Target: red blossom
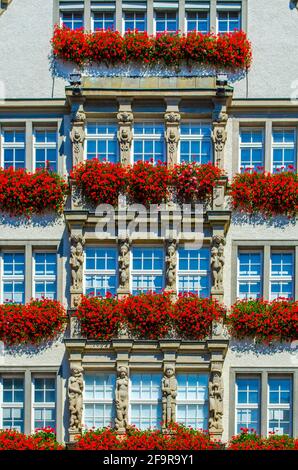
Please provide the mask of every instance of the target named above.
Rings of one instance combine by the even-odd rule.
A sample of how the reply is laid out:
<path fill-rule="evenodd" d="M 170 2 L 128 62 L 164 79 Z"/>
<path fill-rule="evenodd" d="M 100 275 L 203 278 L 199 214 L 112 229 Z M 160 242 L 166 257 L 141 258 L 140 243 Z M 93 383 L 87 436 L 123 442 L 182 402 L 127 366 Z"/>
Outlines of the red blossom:
<path fill-rule="evenodd" d="M 170 174 L 166 164 L 161 163 L 154 165 L 150 162 L 137 161 L 128 171 L 128 182 L 127 193 L 131 201 L 147 206 L 151 204 L 159 204 L 168 200 L 169 192 Z"/>

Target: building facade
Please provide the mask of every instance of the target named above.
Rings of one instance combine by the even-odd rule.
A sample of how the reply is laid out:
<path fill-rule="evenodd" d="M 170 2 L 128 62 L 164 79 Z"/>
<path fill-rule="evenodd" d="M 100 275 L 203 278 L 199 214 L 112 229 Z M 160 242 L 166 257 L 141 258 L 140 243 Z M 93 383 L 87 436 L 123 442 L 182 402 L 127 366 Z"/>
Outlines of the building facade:
<path fill-rule="evenodd" d="M 181 162 L 215 163 L 227 173 L 214 190 L 212 201 L 205 206 L 202 214 L 188 213 L 192 224 L 201 223 L 201 246 L 187 250 L 187 240 L 182 237 L 172 238 L 162 230 L 163 223 L 173 224 L 187 216 L 183 212 L 177 215 L 165 207 L 151 233 L 149 214 L 139 216 L 140 229 L 129 237 L 121 232 L 121 209 L 116 210 L 114 231 L 109 225 L 107 217 L 84 202 L 70 179 L 71 191 L 62 216 L 49 214 L 28 219 L 1 215 L 0 246 L 0 302 L 25 303 L 43 296 L 59 300 L 69 311 L 69 325 L 64 335 L 52 343 L 40 346 L 12 347 L 2 344 L 0 359 L 0 428 L 15 427 L 26 433 L 47 425 L 56 428 L 59 441 L 72 441 L 81 429 L 114 425 L 123 433 L 129 423 L 141 428 L 158 427 L 163 417 L 162 393 L 165 380 L 174 376 L 177 395 L 175 407 L 176 420 L 188 426 L 210 430 L 211 434 L 225 441 L 243 427 L 253 428 L 264 435 L 273 431 L 298 437 L 298 350 L 296 341 L 268 345 L 230 338 L 220 324 L 205 341 L 185 341 L 175 338 L 153 341 L 131 338 L 126 334 L 107 342 L 88 340 L 81 335 L 79 326 L 72 316 L 83 294 L 105 295 L 108 291 L 120 297 L 146 290 L 174 290 L 176 294 L 187 291 L 215 299 L 229 307 L 238 299 L 262 297 L 269 301 L 281 296 L 298 300 L 298 235 L 296 222 L 282 216 L 271 218 L 251 217 L 231 211 L 227 181 L 247 167 L 261 168 L 274 173 L 289 165 L 297 168 L 298 97 L 298 67 L 293 46 L 297 29 L 298 13 L 295 3 L 282 0 L 139 1 L 47 0 L 12 0 L 1 3 L 0 18 L 0 137 L 1 167 L 27 168 L 30 172 L 49 164 L 62 176 L 68 177 L 73 166 L 99 155 L 111 162 L 127 165 L 146 159 L 161 160 L 169 166 Z M 122 33 L 135 28 L 153 34 L 166 30 L 186 32 L 193 30 L 221 33 L 243 28 L 252 44 L 253 62 L 249 71 L 224 77 L 215 73 L 170 73 L 160 69 L 156 75 L 137 72 L 87 70 L 73 78 L 78 68 L 54 60 L 50 43 L 56 23 L 74 29 L 83 27 L 88 30 L 115 28 Z M 217 283 L 214 274 L 213 253 L 223 255 Z"/>

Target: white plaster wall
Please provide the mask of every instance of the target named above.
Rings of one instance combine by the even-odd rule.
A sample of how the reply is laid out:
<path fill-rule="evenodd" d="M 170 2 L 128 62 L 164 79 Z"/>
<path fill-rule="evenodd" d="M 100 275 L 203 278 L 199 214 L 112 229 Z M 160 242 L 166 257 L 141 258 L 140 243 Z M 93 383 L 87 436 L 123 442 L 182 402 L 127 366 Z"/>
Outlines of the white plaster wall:
<path fill-rule="evenodd" d="M 53 78 L 51 74 L 49 56 L 51 52 L 50 41 L 53 30 L 53 0 L 14 0 L 6 11 L 0 18 L 0 98 L 40 98 L 63 97 L 66 82 L 58 78 Z M 288 0 L 248 0 L 248 34 L 253 46 L 253 65 L 248 77 L 235 84 L 235 97 L 264 98 L 283 98 L 290 97 L 293 92 L 294 83 L 298 78 L 298 64 L 295 45 L 297 36 L 298 16 L 298 11 L 291 8 Z"/>

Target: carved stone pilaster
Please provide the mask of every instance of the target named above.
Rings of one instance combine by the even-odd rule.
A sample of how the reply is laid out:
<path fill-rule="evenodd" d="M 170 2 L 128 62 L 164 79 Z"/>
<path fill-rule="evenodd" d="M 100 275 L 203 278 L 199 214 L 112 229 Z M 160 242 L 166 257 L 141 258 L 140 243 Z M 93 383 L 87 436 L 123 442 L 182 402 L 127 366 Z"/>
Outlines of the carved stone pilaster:
<path fill-rule="evenodd" d="M 165 432 L 170 424 L 176 422 L 176 408 L 177 386 L 177 380 L 175 376 L 175 370 L 173 366 L 167 366 L 164 371 L 164 375 L 162 381 L 162 419 L 163 423 L 162 427 Z"/>
<path fill-rule="evenodd" d="M 72 113 L 72 128 L 70 132 L 70 138 L 72 143 L 73 165 L 77 165 L 84 160 L 84 149 L 85 133 L 85 129 L 86 115 L 83 108 L 83 104 L 79 104 L 79 105 L 75 107 Z"/>
<path fill-rule="evenodd" d="M 129 238 L 119 239 L 119 255 L 118 259 L 119 273 L 119 282 L 118 295 L 121 296 L 129 294 L 130 290 L 129 279 L 130 253 L 131 241 Z"/>
<path fill-rule="evenodd" d="M 177 253 L 177 240 L 173 239 L 171 240 L 167 240 L 166 243 L 166 259 L 165 257 L 166 265 L 166 286 L 165 290 L 168 291 L 172 292 L 176 292 L 176 283 Z"/>
<path fill-rule="evenodd" d="M 225 129 L 226 124 L 224 123 L 220 123 L 215 122 L 213 125 L 212 135 L 212 139 L 214 146 L 215 163 L 219 168 L 223 168 L 224 166 L 224 151 L 225 145 L 227 138 L 227 133 Z"/>
<path fill-rule="evenodd" d="M 85 238 L 81 235 L 77 234 L 75 235 L 71 235 L 70 242 L 71 242 L 70 255 L 71 279 L 71 286 L 70 290 L 71 296 L 71 308 L 75 308 L 79 306 L 81 297 L 83 293 L 83 270 L 84 254 L 83 249 L 85 242 Z"/>
<path fill-rule="evenodd" d="M 216 235 L 212 237 L 211 256 L 211 262 L 212 280 L 211 297 L 222 303 L 223 297 L 223 272 L 225 261 L 224 252 L 225 240 L 224 236 Z"/>
<path fill-rule="evenodd" d="M 68 389 L 69 411 L 70 420 L 69 427 L 70 442 L 74 442 L 76 440 L 76 436 L 82 432 L 82 424 L 83 402 L 83 390 L 84 386 L 83 379 L 83 370 L 81 366 L 76 366 L 71 369 L 71 374 L 68 381 Z"/>
<path fill-rule="evenodd" d="M 165 138 L 167 145 L 167 158 L 168 166 L 173 166 L 177 161 L 177 157 L 178 143 L 180 139 L 180 135 L 179 126 L 181 118 L 180 113 L 172 111 L 170 112 L 166 112 L 164 117 L 166 126 L 165 133 Z"/>
<path fill-rule="evenodd" d="M 220 438 L 222 434 L 223 430 L 223 394 L 224 392 L 222 376 L 222 369 L 223 365 L 222 362 L 211 362 L 211 370 L 209 382 L 209 431 L 212 436 Z"/>
<path fill-rule="evenodd" d="M 119 434 L 123 434 L 126 432 L 128 425 L 128 382 L 129 384 L 128 375 L 128 367 L 124 366 L 120 366 L 117 371 L 118 374 L 116 382 L 116 396 L 115 401 L 116 409 L 115 428 Z"/>
<path fill-rule="evenodd" d="M 117 114 L 119 128 L 117 133 L 117 137 L 119 142 L 120 150 L 120 160 L 122 164 L 127 165 L 130 163 L 130 154 L 132 139 L 132 131 L 133 117 L 133 113 L 129 111 L 122 111 Z"/>

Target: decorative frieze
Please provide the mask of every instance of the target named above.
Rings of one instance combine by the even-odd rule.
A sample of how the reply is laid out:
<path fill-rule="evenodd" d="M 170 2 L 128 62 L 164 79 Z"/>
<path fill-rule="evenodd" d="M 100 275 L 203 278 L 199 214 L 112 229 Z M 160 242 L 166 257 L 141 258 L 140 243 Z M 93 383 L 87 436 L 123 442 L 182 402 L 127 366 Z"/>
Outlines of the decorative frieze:
<path fill-rule="evenodd" d="M 82 429 L 83 398 L 84 381 L 83 380 L 83 370 L 81 366 L 76 366 L 71 369 L 71 374 L 69 378 L 68 385 L 69 414 L 70 418 L 69 431 L 70 437 L 75 435 L 81 433 Z"/>
<path fill-rule="evenodd" d="M 164 375 L 162 381 L 162 410 L 163 430 L 166 431 L 170 424 L 176 422 L 176 408 L 177 386 L 177 380 L 175 374 L 175 370 L 173 366 L 167 366 L 164 371 Z"/>
<path fill-rule="evenodd" d="M 213 436 L 220 437 L 223 431 L 223 395 L 224 387 L 223 389 L 222 370 L 223 365 L 222 362 L 211 362 L 211 369 L 209 385 L 209 431 Z"/>
<path fill-rule="evenodd" d="M 118 368 L 118 376 L 116 382 L 116 401 L 115 399 L 116 408 L 115 429 L 121 434 L 125 433 L 128 427 L 128 387 L 129 383 L 128 376 L 128 370 L 126 366 L 122 366 Z"/>
<path fill-rule="evenodd" d="M 178 144 L 180 139 L 180 135 L 179 126 L 181 118 L 180 113 L 172 111 L 166 112 L 164 117 L 166 126 L 165 133 L 165 138 L 167 145 L 167 158 L 168 166 L 172 166 L 177 162 L 177 158 Z"/>
<path fill-rule="evenodd" d="M 129 111 L 120 111 L 117 115 L 118 122 L 119 128 L 117 133 L 117 137 L 119 142 L 120 150 L 120 160 L 122 164 L 127 165 L 130 163 L 130 158 L 132 138 L 133 113 Z"/>
<path fill-rule="evenodd" d="M 81 296 L 83 293 L 83 277 L 84 249 L 85 240 L 83 236 L 79 234 L 73 234 L 70 238 L 71 247 L 70 250 L 70 256 L 71 278 L 71 287 L 70 291 L 71 295 L 71 308 L 75 308 L 79 306 Z"/>

